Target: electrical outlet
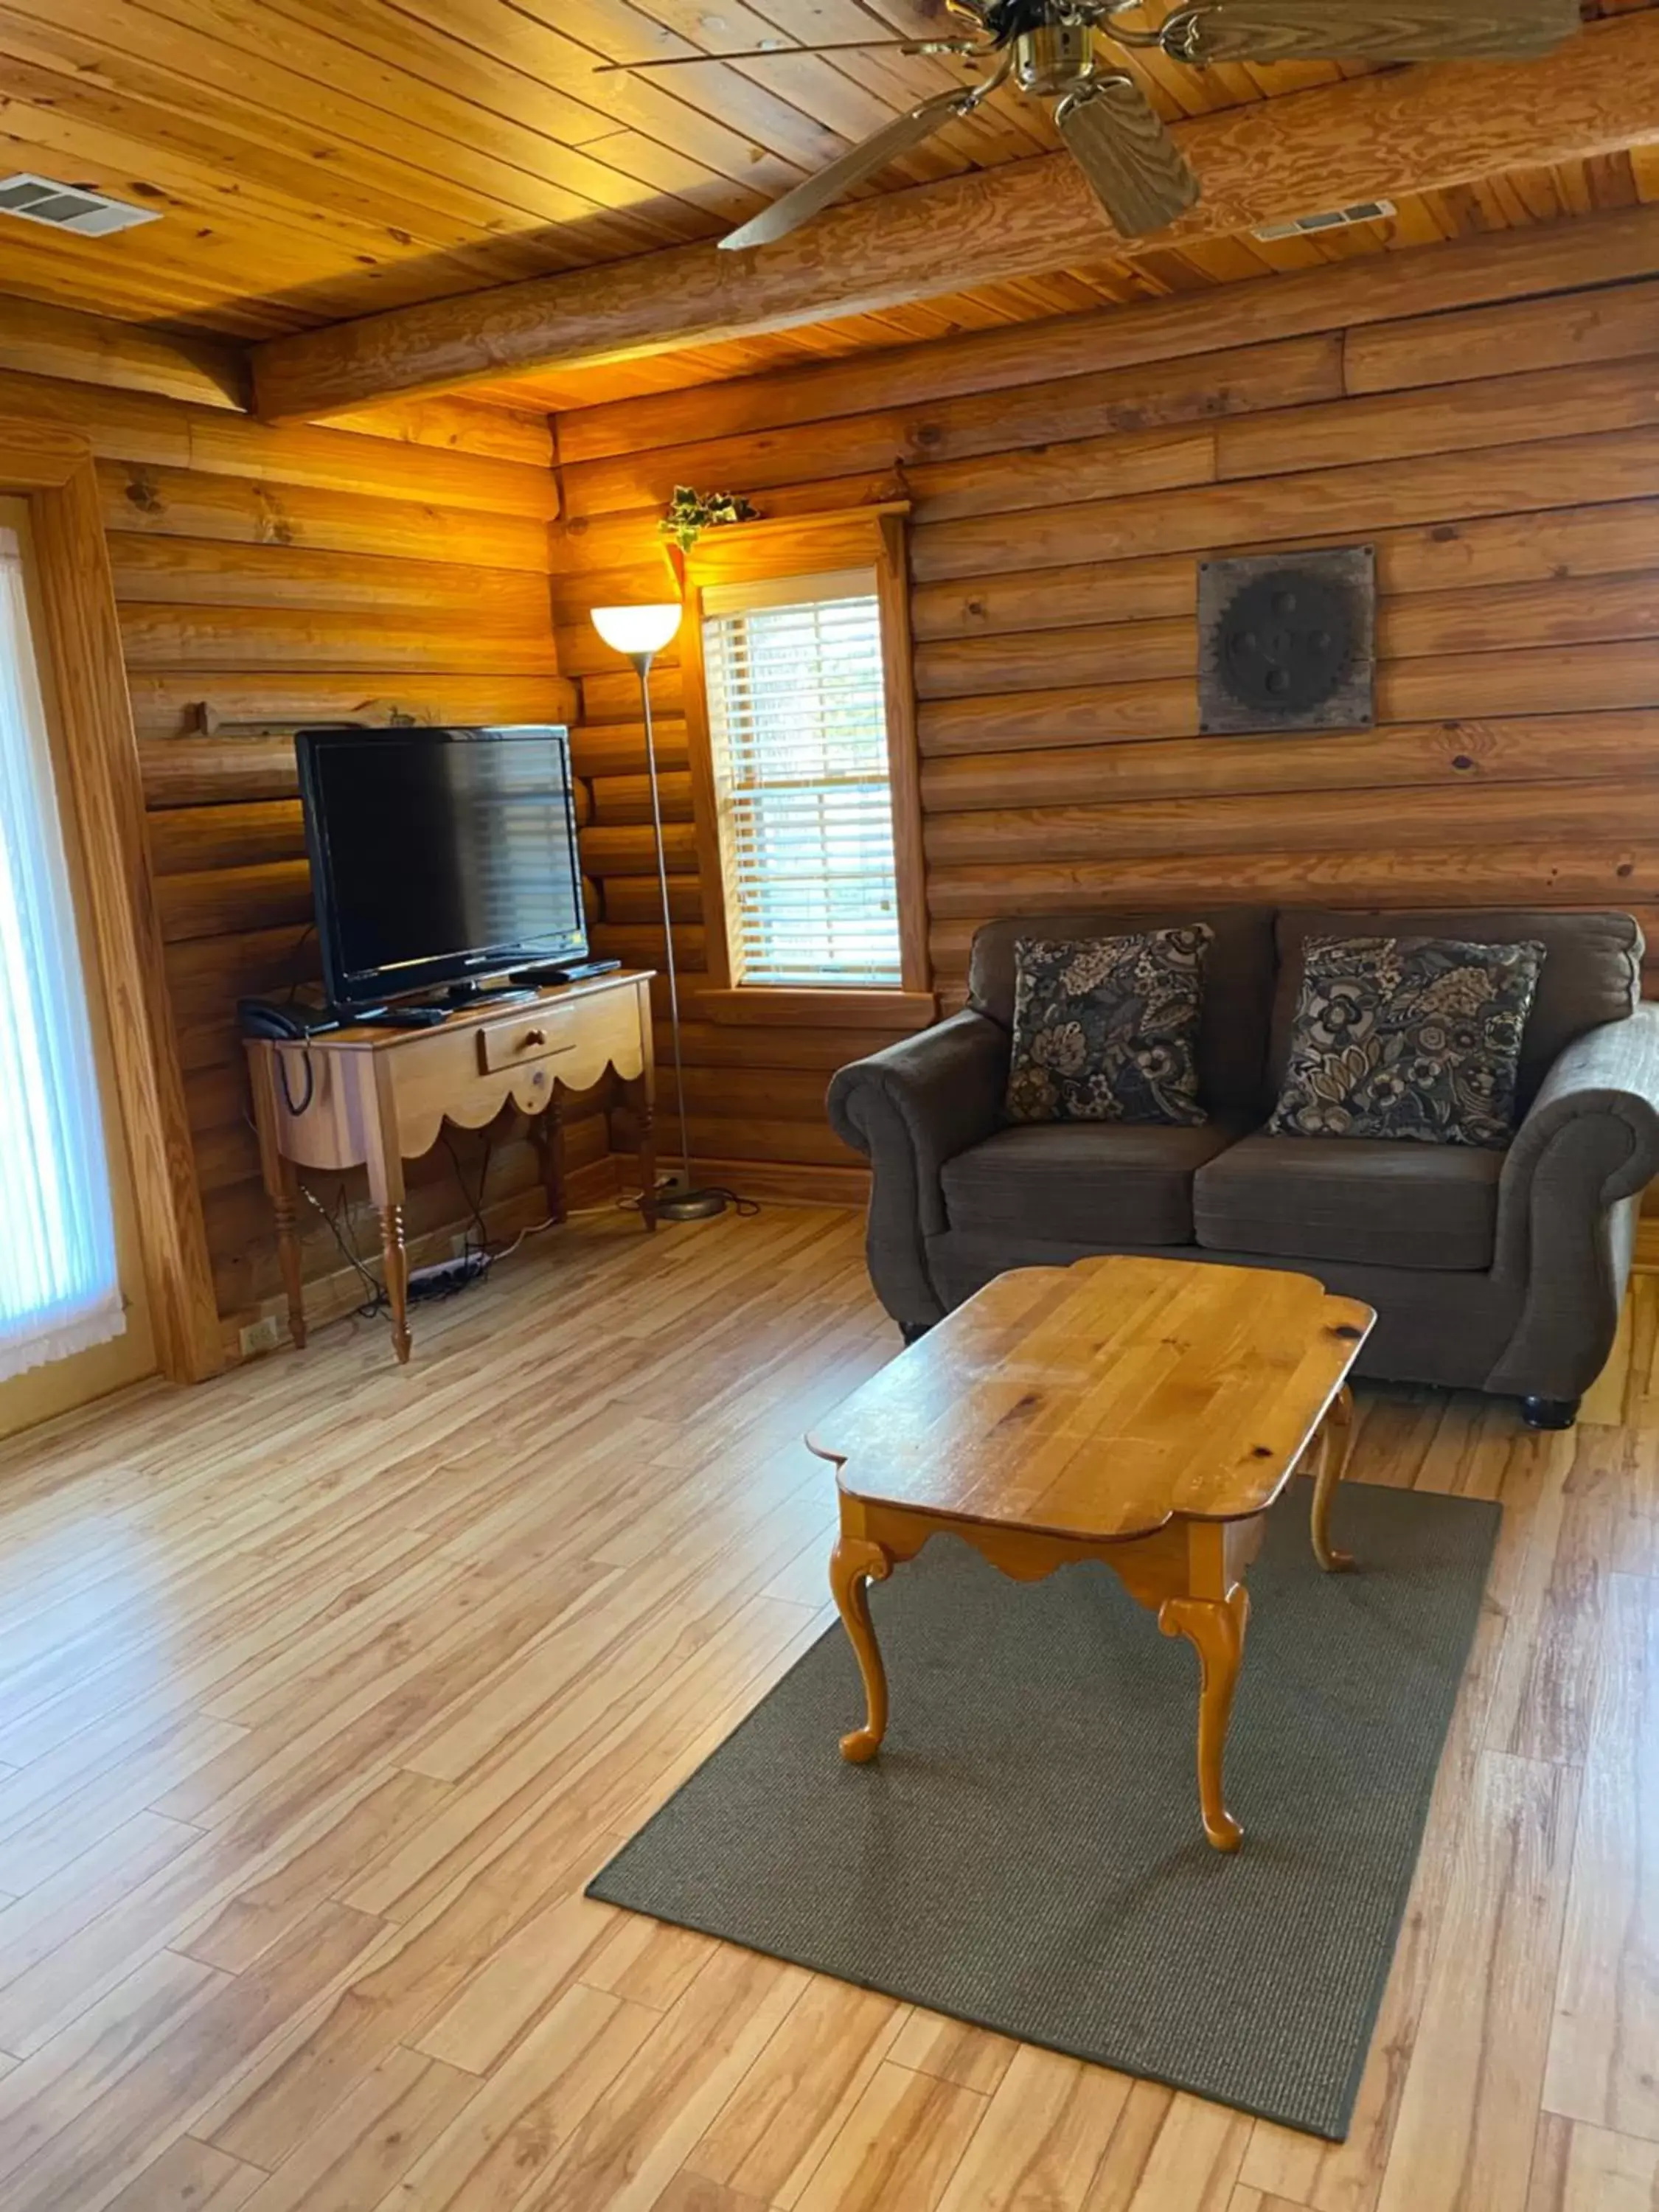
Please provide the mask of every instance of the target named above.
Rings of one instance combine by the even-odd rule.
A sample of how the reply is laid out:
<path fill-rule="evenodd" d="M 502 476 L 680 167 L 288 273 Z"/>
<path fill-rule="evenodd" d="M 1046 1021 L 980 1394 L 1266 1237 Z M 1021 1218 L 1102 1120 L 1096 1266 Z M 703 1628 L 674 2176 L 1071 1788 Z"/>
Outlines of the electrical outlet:
<path fill-rule="evenodd" d="M 271 1316 L 245 1326 L 240 1331 L 240 1348 L 245 1358 L 276 1351 L 282 1342 L 282 1333 L 276 1316 Z"/>
<path fill-rule="evenodd" d="M 471 1248 L 471 1241 L 466 1232 L 459 1232 L 452 1236 L 450 1242 L 450 1253 L 452 1257 L 457 1259 L 465 1259 Z"/>

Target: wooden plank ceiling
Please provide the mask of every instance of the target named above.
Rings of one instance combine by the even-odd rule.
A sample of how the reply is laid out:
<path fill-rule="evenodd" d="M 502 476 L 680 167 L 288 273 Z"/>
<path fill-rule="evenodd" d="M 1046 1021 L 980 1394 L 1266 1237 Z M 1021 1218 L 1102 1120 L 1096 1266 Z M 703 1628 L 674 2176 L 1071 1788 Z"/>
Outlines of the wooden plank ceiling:
<path fill-rule="evenodd" d="M 262 337 L 716 235 L 922 94 L 961 78 L 950 64 L 882 52 L 701 65 L 649 76 L 596 74 L 598 64 L 780 42 L 879 38 L 938 27 L 938 0 L 720 0 L 716 9 L 680 0 L 0 0 L 0 161 L 161 208 L 167 220 L 106 241 L 0 221 L 0 291 L 124 319 Z M 1278 246 L 1226 239 L 944 296 L 923 304 L 659 358 L 501 384 L 493 395 L 522 406 L 558 409 L 872 347 L 1164 295 L 1395 246 L 1535 222 L 1659 196 L 1659 149 L 1503 177 L 1403 201 L 1395 222 Z M 1006 94 L 884 173 L 874 190 L 890 190 L 1048 150 L 1054 137 L 1041 105 Z M 1127 57 L 1165 116 L 1199 113 L 1294 92 L 1340 76 L 1333 65 L 1196 70 Z M 1591 0 L 1586 14 L 1626 13 L 1651 0 Z"/>

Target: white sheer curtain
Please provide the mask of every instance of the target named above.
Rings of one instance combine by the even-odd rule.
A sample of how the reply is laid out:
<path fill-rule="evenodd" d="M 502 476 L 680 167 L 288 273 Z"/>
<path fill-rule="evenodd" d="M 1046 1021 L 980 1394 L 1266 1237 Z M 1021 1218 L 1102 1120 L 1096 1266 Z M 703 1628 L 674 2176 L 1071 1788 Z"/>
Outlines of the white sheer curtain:
<path fill-rule="evenodd" d="M 125 1327 L 117 1272 L 111 1193 L 74 914 L 16 534 L 0 526 L 0 1379 L 107 1340 Z"/>

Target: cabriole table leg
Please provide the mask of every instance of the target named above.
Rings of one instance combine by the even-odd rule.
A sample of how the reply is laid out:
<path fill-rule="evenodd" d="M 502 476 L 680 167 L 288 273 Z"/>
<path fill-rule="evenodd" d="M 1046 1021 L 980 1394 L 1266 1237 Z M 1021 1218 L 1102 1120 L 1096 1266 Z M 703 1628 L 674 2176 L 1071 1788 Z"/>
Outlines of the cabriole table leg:
<path fill-rule="evenodd" d="M 1346 1571 L 1356 1564 L 1352 1555 L 1332 1547 L 1329 1538 L 1329 1518 L 1336 1492 L 1347 1468 L 1353 1445 L 1353 1404 L 1352 1390 L 1345 1384 L 1329 1407 L 1317 1438 L 1318 1462 L 1311 1517 L 1311 1540 L 1316 1560 L 1326 1572 Z"/>
<path fill-rule="evenodd" d="M 1235 1584 L 1224 1600 L 1176 1596 L 1164 1601 L 1158 1613 L 1159 1627 L 1167 1635 L 1185 1637 L 1197 1651 L 1201 1668 L 1197 1762 L 1201 1815 L 1206 1837 L 1217 1850 L 1231 1852 L 1239 1849 L 1244 1832 L 1225 1806 L 1224 1778 L 1224 1752 L 1232 1704 L 1242 1660 L 1249 1611 L 1249 1595 L 1243 1583 Z"/>
<path fill-rule="evenodd" d="M 893 1563 L 885 1550 L 867 1538 L 842 1533 L 832 1553 L 830 1575 L 831 1591 L 857 1657 L 866 1693 L 867 1711 L 866 1726 L 846 1734 L 840 1741 L 842 1756 L 853 1763 L 866 1763 L 875 1756 L 884 1735 L 888 1717 L 888 1692 L 884 1666 L 869 1610 L 867 1589 L 868 1582 L 887 1578 Z"/>

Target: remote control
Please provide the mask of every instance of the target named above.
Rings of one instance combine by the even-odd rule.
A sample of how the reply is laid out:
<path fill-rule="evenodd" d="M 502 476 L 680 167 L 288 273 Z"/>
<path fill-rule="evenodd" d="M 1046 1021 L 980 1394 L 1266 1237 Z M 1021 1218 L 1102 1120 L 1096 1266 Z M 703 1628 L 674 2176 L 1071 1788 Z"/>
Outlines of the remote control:
<path fill-rule="evenodd" d="M 446 1009 L 430 1006 L 389 1007 L 379 1012 L 356 1018 L 356 1025 L 385 1027 L 392 1029 L 422 1030 L 440 1025 L 448 1018 Z"/>

